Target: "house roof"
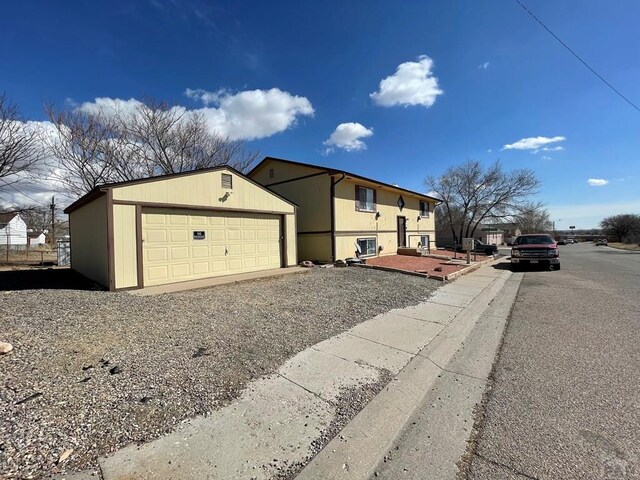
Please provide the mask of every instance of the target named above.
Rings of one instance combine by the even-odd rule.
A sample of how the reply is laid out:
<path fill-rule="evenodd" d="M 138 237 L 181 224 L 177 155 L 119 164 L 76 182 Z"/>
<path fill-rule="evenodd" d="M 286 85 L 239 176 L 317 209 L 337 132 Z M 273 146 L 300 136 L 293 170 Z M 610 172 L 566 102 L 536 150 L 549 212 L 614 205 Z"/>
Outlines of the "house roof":
<path fill-rule="evenodd" d="M 105 194 L 107 190 L 120 187 L 165 180 L 180 177 L 211 172 L 219 170 L 229 170 L 262 189 L 266 190 L 270 193 L 284 201 L 296 207 L 296 204 L 274 192 L 266 188 L 248 177 L 229 165 L 221 165 L 202 169 L 161 175 L 139 179 L 120 182 L 105 183 L 97 186 L 74 202 L 65 209 L 64 213 L 69 214 L 88 203 Z"/>
<path fill-rule="evenodd" d="M 274 161 L 295 165 L 318 169 L 319 171 L 326 172 L 330 175 L 343 174 L 347 177 L 351 178 L 376 184 L 382 187 L 392 189 L 409 194 L 413 195 L 440 203 L 441 203 L 441 200 L 423 193 L 410 190 L 356 174 L 339 169 L 300 162 L 273 157 L 265 157 L 258 165 L 251 170 L 248 174 L 250 176 L 259 169 L 263 167 L 267 162 Z"/>
<path fill-rule="evenodd" d="M 0 224 L 6 224 L 10 222 L 17 214 L 18 213 L 13 212 L 10 212 L 6 213 L 0 213 Z"/>

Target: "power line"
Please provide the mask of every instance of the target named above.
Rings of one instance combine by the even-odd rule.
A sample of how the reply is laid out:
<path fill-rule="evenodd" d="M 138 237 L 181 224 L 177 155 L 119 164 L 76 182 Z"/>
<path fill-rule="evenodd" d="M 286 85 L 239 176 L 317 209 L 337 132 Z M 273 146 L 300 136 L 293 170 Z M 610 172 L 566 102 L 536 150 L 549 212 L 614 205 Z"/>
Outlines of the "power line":
<path fill-rule="evenodd" d="M 550 34 L 566 49 L 605 84 L 614 92 L 635 109 L 640 112 L 640 108 L 618 90 L 584 60 L 562 40 L 551 30 L 532 12 L 519 0 L 514 0 L 518 4 Z"/>
<path fill-rule="evenodd" d="M 44 202 L 36 200 L 25 193 L 21 191 L 12 184 L 10 183 L 6 183 L 5 181 L 4 185 L 9 187 L 13 189 L 20 194 L 28 198 L 37 204 L 44 204 Z"/>

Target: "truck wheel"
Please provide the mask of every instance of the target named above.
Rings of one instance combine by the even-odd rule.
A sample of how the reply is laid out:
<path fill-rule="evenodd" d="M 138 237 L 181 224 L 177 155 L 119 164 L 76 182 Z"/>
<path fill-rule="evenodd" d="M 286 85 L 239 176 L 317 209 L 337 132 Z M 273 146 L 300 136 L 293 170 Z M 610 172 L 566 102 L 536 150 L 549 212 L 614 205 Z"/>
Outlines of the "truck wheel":
<path fill-rule="evenodd" d="M 555 265 L 555 270 L 560 270 L 561 268 L 560 264 L 559 263 Z"/>

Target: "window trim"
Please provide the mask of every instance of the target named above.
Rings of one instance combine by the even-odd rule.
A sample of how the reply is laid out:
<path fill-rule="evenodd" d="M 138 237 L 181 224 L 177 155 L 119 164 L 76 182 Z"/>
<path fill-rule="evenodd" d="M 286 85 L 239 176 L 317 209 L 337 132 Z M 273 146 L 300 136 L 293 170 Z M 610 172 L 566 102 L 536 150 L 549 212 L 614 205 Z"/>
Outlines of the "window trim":
<path fill-rule="evenodd" d="M 358 243 L 363 240 L 373 240 L 374 242 L 374 252 L 375 253 L 367 254 L 360 252 L 360 258 L 367 257 L 372 257 L 377 255 L 378 248 L 377 237 L 373 236 L 375 237 L 359 237 L 356 239 L 356 243 Z"/>
<path fill-rule="evenodd" d="M 367 187 L 359 185 L 355 185 L 355 210 L 360 212 L 373 213 L 377 212 L 377 192 L 375 188 Z M 373 205 L 372 210 L 366 209 L 361 207 L 359 193 L 359 189 L 371 190 L 373 193 Z"/>

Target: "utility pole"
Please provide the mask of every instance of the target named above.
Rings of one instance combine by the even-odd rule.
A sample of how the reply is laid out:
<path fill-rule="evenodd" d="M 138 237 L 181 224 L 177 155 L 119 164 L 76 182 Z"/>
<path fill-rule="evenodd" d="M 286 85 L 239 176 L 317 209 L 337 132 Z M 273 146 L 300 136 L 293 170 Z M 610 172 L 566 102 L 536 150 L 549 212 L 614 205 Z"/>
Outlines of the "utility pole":
<path fill-rule="evenodd" d="M 52 196 L 51 205 L 50 203 L 51 215 L 51 237 L 50 235 L 52 247 L 53 249 L 55 246 L 55 196 Z"/>

